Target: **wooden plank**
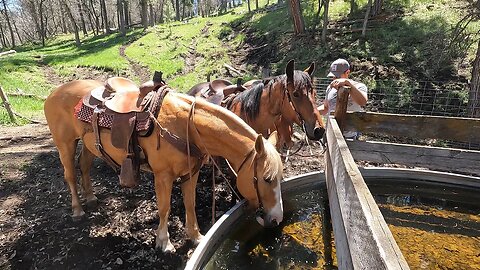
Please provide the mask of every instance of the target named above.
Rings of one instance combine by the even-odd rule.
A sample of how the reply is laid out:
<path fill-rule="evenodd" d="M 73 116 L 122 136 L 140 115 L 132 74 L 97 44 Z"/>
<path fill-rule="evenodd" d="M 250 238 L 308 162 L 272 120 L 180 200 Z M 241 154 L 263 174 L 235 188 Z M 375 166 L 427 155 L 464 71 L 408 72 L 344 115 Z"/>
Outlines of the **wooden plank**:
<path fill-rule="evenodd" d="M 327 183 L 330 206 L 336 246 L 345 248 L 337 248 L 337 255 L 339 259 L 339 269 L 410 269 L 407 264 L 385 221 L 349 151 L 346 143 L 335 119 L 329 116 L 327 130 L 328 154 L 329 173 L 334 177 L 328 177 Z M 337 241 L 338 236 L 342 236 L 344 230 L 347 244 Z M 343 259 L 351 257 L 352 265 L 344 264 Z"/>
<path fill-rule="evenodd" d="M 411 166 L 422 167 L 437 170 L 454 172 L 480 175 L 480 151 L 457 149 L 450 149 L 437 147 L 421 146 L 371 141 L 357 141 L 347 141 L 348 146 L 355 160 L 363 160 L 386 164 L 401 164 Z"/>
<path fill-rule="evenodd" d="M 14 114 L 14 113 L 11 108 L 9 103 L 8 98 L 4 91 L 3 90 L 3 89 L 0 85 L 0 96 L 3 102 L 3 104 L 7 111 L 12 122 L 15 123 L 16 121 Z"/>
<path fill-rule="evenodd" d="M 378 133 L 395 136 L 400 136 L 423 139 L 432 138 L 474 143 L 480 143 L 480 119 L 476 118 L 443 117 L 435 116 L 407 115 L 367 112 L 347 112 L 345 130 L 355 130 L 363 132 Z"/>
<path fill-rule="evenodd" d="M 14 50 L 8 50 L 10 51 L 0 52 L 0 57 L 5 56 L 10 54 L 14 54 L 17 52 Z"/>
<path fill-rule="evenodd" d="M 347 108 L 349 95 L 350 91 L 350 87 L 341 87 L 337 92 L 336 105 L 334 113 L 335 118 L 340 129 L 343 130 L 344 128 L 344 124 L 346 117 Z"/>

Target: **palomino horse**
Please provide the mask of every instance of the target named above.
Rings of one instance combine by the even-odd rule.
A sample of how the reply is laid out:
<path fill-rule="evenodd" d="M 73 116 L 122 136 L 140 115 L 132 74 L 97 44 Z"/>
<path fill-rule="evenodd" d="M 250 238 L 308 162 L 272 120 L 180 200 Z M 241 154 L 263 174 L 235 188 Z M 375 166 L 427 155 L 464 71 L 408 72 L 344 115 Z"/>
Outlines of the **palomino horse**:
<path fill-rule="evenodd" d="M 268 141 L 258 134 L 233 113 L 225 109 L 183 94 L 169 92 L 164 99 L 157 117 L 153 117 L 155 124 L 154 129 L 149 137 L 138 137 L 139 145 L 143 150 L 148 163 L 147 169 L 154 174 L 155 190 L 160 221 L 156 238 L 156 247 L 165 252 L 174 252 L 175 250 L 169 239 L 167 227 L 172 187 L 177 177 L 191 173 L 191 178 L 181 185 L 186 213 L 186 234 L 197 244 L 202 238 L 197 222 L 195 211 L 195 189 L 198 177 L 198 171 L 191 172 L 202 161 L 179 150 L 164 138 L 164 131 L 187 139 L 191 144 L 195 145 L 205 154 L 225 157 L 237 173 L 237 188 L 252 208 L 260 210 L 256 220 L 263 226 L 275 226 L 283 220 L 283 209 L 280 185 L 283 175 L 283 166 L 279 155 L 274 147 L 276 136 L 271 136 Z M 81 139 L 84 145 L 79 160 L 83 192 L 88 204 L 95 203 L 97 199 L 93 192 L 89 173 L 93 158 L 101 155 L 95 146 L 96 140 L 91 124 L 78 120 L 74 114 L 74 109 L 81 99 L 93 89 L 99 87 L 102 83 L 90 80 L 80 80 L 67 83 L 57 88 L 45 101 L 44 109 L 46 118 L 64 168 L 64 177 L 71 191 L 73 218 L 79 218 L 85 214 L 81 206 L 77 190 L 74 160 L 77 142 Z M 125 158 L 126 152 L 113 147 L 109 129 L 100 128 L 100 136 L 104 149 L 118 165 Z"/>
<path fill-rule="evenodd" d="M 315 66 L 313 62 L 305 71 L 294 70 L 294 60 L 288 62 L 286 69 L 286 74 L 265 79 L 254 84 L 249 87 L 245 85 L 246 90 L 236 95 L 232 101 L 228 104 L 227 108 L 239 116 L 256 131 L 261 134 L 267 136 L 274 130 L 279 130 L 280 142 L 277 146 L 281 146 L 285 142 L 290 142 L 292 133 L 292 124 L 296 123 L 304 128 L 309 139 L 318 140 L 322 138 L 324 131 L 324 125 L 320 114 L 317 109 L 311 76 L 313 74 Z M 190 95 L 198 96 L 203 88 L 208 84 L 202 83 L 193 87 L 188 93 Z M 218 99 L 218 95 L 212 95 L 211 102 L 219 104 Z"/>

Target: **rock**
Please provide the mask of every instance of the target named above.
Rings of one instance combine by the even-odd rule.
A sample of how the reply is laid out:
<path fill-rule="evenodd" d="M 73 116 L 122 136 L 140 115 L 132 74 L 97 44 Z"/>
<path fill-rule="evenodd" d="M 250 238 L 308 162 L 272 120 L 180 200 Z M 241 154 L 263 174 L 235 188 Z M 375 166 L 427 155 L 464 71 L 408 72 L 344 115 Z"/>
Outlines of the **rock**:
<path fill-rule="evenodd" d="M 121 265 L 123 264 L 123 260 L 122 259 L 118 257 L 116 260 L 116 264 Z"/>

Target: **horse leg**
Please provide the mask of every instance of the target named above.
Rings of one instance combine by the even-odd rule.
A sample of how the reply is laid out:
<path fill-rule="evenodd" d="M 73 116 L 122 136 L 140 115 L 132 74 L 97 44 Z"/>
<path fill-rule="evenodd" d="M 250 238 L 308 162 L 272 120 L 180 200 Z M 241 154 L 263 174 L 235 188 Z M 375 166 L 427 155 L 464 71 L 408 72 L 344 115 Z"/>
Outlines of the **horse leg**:
<path fill-rule="evenodd" d="M 175 248 L 170 241 L 169 237 L 168 228 L 168 218 L 170 210 L 171 196 L 172 189 L 173 183 L 170 176 L 164 174 L 156 173 L 154 174 L 155 182 L 155 189 L 156 195 L 157 205 L 159 216 L 159 225 L 157 231 L 156 244 L 156 248 L 161 248 L 162 252 L 169 253 L 175 253 Z"/>
<path fill-rule="evenodd" d="M 69 187 L 71 193 L 72 199 L 72 209 L 73 213 L 72 217 L 74 221 L 80 220 L 85 214 L 80 203 L 79 197 L 77 191 L 76 176 L 74 160 L 75 152 L 78 140 L 73 140 L 68 143 L 57 144 L 58 149 L 61 162 L 64 167 L 64 177 Z"/>
<path fill-rule="evenodd" d="M 79 162 L 81 174 L 83 194 L 86 199 L 86 203 L 88 208 L 93 208 L 97 206 L 97 197 L 93 194 L 93 190 L 91 181 L 90 172 L 94 157 L 96 157 L 90 151 L 87 147 L 83 146 L 81 154 L 79 158 Z"/>
<path fill-rule="evenodd" d="M 202 240 L 203 236 L 199 230 L 195 209 L 196 188 L 197 180 L 198 180 L 199 172 L 194 175 L 192 175 L 192 179 L 188 179 L 186 182 L 182 183 L 181 187 L 182 191 L 184 204 L 186 211 L 185 216 L 186 214 L 186 232 L 189 238 L 193 241 L 194 245 L 198 245 L 201 240 Z"/>

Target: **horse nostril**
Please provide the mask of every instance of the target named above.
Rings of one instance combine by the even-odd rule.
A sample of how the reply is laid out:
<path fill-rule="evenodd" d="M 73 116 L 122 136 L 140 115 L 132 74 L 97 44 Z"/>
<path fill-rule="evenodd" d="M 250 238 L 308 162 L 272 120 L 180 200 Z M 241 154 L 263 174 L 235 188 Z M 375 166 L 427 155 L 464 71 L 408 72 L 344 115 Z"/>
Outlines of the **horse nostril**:
<path fill-rule="evenodd" d="M 320 140 L 322 138 L 325 131 L 325 129 L 321 127 L 316 127 L 314 130 L 314 140 Z"/>

